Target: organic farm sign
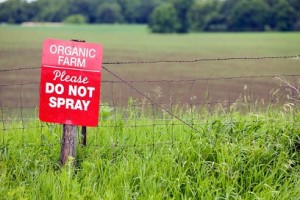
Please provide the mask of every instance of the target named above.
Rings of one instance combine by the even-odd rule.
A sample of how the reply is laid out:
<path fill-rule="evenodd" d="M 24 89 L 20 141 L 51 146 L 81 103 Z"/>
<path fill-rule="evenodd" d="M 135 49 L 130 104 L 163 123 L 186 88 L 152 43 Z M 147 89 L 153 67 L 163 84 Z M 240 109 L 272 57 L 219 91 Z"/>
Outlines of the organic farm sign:
<path fill-rule="evenodd" d="M 39 117 L 41 121 L 74 125 L 89 126 L 97 126 L 98 122 L 98 118 L 100 98 L 100 89 L 102 58 L 103 51 L 101 46 L 97 44 L 51 39 L 45 39 L 43 47 L 41 71 L 40 94 Z"/>

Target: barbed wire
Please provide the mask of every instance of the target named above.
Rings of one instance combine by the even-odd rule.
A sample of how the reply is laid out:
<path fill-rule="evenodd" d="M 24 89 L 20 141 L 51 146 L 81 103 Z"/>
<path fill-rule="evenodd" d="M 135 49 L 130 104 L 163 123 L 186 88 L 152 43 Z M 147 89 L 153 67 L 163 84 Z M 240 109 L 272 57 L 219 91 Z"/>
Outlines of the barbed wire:
<path fill-rule="evenodd" d="M 159 123 L 143 124 L 135 125 L 125 124 L 121 126 L 124 128 L 131 128 L 144 127 L 142 128 L 149 127 L 147 128 L 155 126 L 159 127 L 164 126 L 185 126 L 184 124 L 180 123 L 175 123 L 171 121 L 175 121 L 171 119 L 169 120 L 172 122 L 166 123 Z M 41 125 L 37 126 L 27 126 L 8 128 L 3 128 L 4 131 L 20 130 L 25 129 L 29 130 L 30 129 L 35 129 L 43 127 L 47 127 L 41 123 Z M 258 119 L 254 120 L 255 119 L 251 120 L 243 121 L 245 123 L 265 122 L 270 122 L 277 123 L 275 122 L 280 122 L 283 120 L 275 119 Z M 200 126 L 208 124 L 213 124 L 216 122 L 213 120 L 211 121 L 206 121 L 190 123 L 190 125 L 196 126 Z M 242 121 L 238 120 L 225 120 L 220 124 L 224 125 L 231 124 L 231 123 L 236 124 Z M 112 128 L 121 127 L 118 125 L 106 125 L 101 124 L 101 125 L 97 127 L 106 128 Z M 300 122 L 295 120 L 294 121 L 290 120 L 286 120 L 285 122 L 287 123 L 294 124 L 298 126 L 300 125 Z M 60 124 L 56 124 L 53 126 L 61 126 Z M 161 121 L 165 121 L 165 119 L 160 119 Z"/>
<path fill-rule="evenodd" d="M 211 77 L 204 77 L 193 79 L 173 79 L 167 80 L 169 79 L 157 80 L 126 80 L 126 81 L 134 83 L 144 83 L 163 82 L 186 82 L 201 81 L 220 80 L 225 80 L 242 79 L 261 78 L 273 78 L 281 76 L 282 77 L 296 77 L 300 76 L 300 74 L 278 74 L 274 75 L 253 75 L 245 76 L 247 75 L 237 76 L 231 76 L 225 77 L 227 76 Z M 104 80 L 101 82 L 106 83 L 111 82 L 115 83 L 119 83 L 123 81 L 109 80 Z"/>
<path fill-rule="evenodd" d="M 0 72 L 5 72 L 16 71 L 29 70 L 36 69 L 40 69 L 40 67 L 21 67 L 17 68 L 14 68 L 0 69 Z"/>
<path fill-rule="evenodd" d="M 113 72 L 107 68 L 103 66 L 104 71 L 105 70 L 114 76 L 122 82 L 141 95 L 145 98 L 150 101 L 158 107 L 169 114 L 170 115 L 178 120 L 193 130 L 197 132 L 201 132 L 199 130 L 189 124 L 181 118 L 179 117 L 171 111 L 170 111 L 161 105 L 153 99 L 142 92 L 135 87 L 133 86 L 129 83 Z"/>
<path fill-rule="evenodd" d="M 241 60 L 260 60 L 279 59 L 293 59 L 297 60 L 300 59 L 300 53 L 299 55 L 281 56 L 272 56 L 252 57 L 234 57 L 214 58 L 204 58 L 189 60 L 167 60 L 139 61 L 111 61 L 101 63 L 104 65 L 119 65 L 138 64 L 148 64 L 167 63 L 188 63 L 205 62 L 222 61 Z M 18 68 L 14 68 L 0 69 L 0 72 L 19 71 L 20 70 L 29 70 L 40 69 L 40 67 L 20 67 Z"/>
<path fill-rule="evenodd" d="M 200 106 L 221 105 L 228 105 L 241 104 L 244 102 L 233 101 L 229 101 L 227 100 L 223 101 L 219 100 L 221 101 L 196 102 L 190 103 L 179 102 L 163 103 L 158 103 L 162 106 L 168 107 L 176 105 L 177 106 L 189 106 L 185 109 L 191 109 L 194 105 L 195 107 Z M 3 106 L 0 108 L 4 111 L 10 111 L 23 109 L 24 110 L 36 110 L 38 106 L 33 106 L 13 107 L 9 106 L 7 107 Z M 104 103 L 99 105 L 100 107 L 100 112 L 102 108 L 121 109 L 123 109 L 128 108 L 128 104 L 120 105 L 118 105 L 110 103 Z M 146 103 L 135 103 L 130 106 L 135 107 L 135 109 L 145 109 L 151 107 L 152 107 L 156 104 L 150 102 Z M 279 102 L 278 101 L 271 99 L 268 101 L 264 103 L 267 104 L 276 104 Z M 247 100 L 247 104 L 256 103 L 258 104 L 261 103 L 256 100 Z M 6 120 L 7 121 L 14 121 L 22 118 L 11 118 Z M 37 117 L 34 118 L 30 117 L 27 118 L 23 117 L 23 119 L 29 120 L 32 119 L 36 119 Z"/>
<path fill-rule="evenodd" d="M 134 64 L 148 64 L 167 63 L 187 63 L 202 62 L 221 61 L 240 60 L 257 60 L 276 59 L 299 59 L 300 55 L 294 55 L 290 56 L 271 56 L 253 57 L 236 57 L 218 58 L 203 58 L 191 60 L 163 60 L 145 61 L 123 61 L 109 62 L 105 62 L 102 64 L 111 65 L 115 65 Z"/>
<path fill-rule="evenodd" d="M 186 82 L 205 81 L 222 80 L 226 80 L 245 79 L 266 78 L 286 77 L 300 77 L 300 74 L 276 74 L 272 75 L 253 75 L 245 76 L 247 75 L 237 76 L 231 76 L 225 77 L 227 76 L 213 77 L 204 77 L 193 79 L 175 79 L 151 80 L 126 80 L 127 82 L 134 83 L 164 83 L 162 82 L 169 83 Z M 38 84 L 41 82 L 35 81 L 31 82 L 17 83 L 8 84 L 4 84 L 0 85 L 0 87 L 4 87 L 17 86 L 34 84 Z M 118 80 L 102 80 L 101 83 L 122 83 L 122 81 Z"/>
<path fill-rule="evenodd" d="M 143 61 L 129 61 L 107 62 L 103 62 L 103 69 L 119 80 L 103 80 L 102 83 L 107 84 L 122 83 L 137 94 L 146 99 L 146 102 L 139 101 L 124 105 L 119 104 L 115 102 L 116 95 L 112 94 L 117 91 L 112 88 L 111 93 L 112 102 L 100 104 L 100 112 L 103 107 L 109 107 L 113 108 L 110 112 L 110 118 L 101 118 L 101 120 L 108 120 L 110 123 L 102 123 L 100 128 L 96 130 L 96 137 L 101 134 L 100 129 L 107 129 L 112 128 L 112 136 L 114 140 L 118 141 L 118 130 L 121 128 L 133 128 L 134 137 L 139 137 L 137 128 L 150 128 L 148 139 L 153 141 L 148 145 L 169 144 L 174 145 L 176 142 L 173 127 L 183 126 L 187 130 L 191 130 L 196 133 L 201 133 L 204 131 L 197 128 L 210 122 L 201 120 L 196 116 L 196 110 L 192 110 L 194 106 L 203 105 L 213 106 L 219 104 L 231 106 L 236 103 L 246 104 L 245 108 L 250 110 L 250 104 L 257 106 L 257 99 L 247 99 L 246 102 L 238 102 L 236 98 L 234 102 L 228 94 L 228 100 L 208 99 L 204 96 L 199 98 L 200 102 L 172 102 L 166 103 L 158 101 L 136 87 L 134 83 L 168 83 L 170 91 L 172 83 L 184 83 L 191 82 L 186 90 L 191 96 L 195 81 L 201 81 L 228 80 L 245 79 L 257 79 L 283 77 L 300 77 L 300 74 L 274 74 L 256 75 L 246 76 L 246 75 L 226 77 L 227 76 L 215 77 L 201 77 L 194 79 L 146 80 L 126 80 L 110 70 L 105 65 L 146 64 L 169 63 L 184 63 L 228 61 L 233 60 L 256 60 L 279 59 L 299 59 L 299 55 L 294 56 L 275 56 L 253 57 L 208 58 L 204 58 L 192 60 L 165 60 Z M 39 81 L 32 81 L 21 83 L 6 83 L 0 86 L 0 91 L 11 91 L 10 87 L 16 86 L 19 93 L 19 98 L 16 107 L 5 107 L 2 101 L 6 93 L 0 93 L 0 100 L 1 124 L 3 133 L 10 131 L 19 130 L 23 141 L 25 141 L 27 130 L 32 129 L 40 129 L 41 139 L 43 135 L 43 129 L 49 128 L 47 123 L 39 122 L 37 117 L 36 106 L 32 106 L 26 102 L 32 96 L 25 96 L 24 90 L 28 89 L 31 91 L 33 87 L 27 85 L 34 85 L 34 88 L 39 85 Z M 166 131 L 169 139 L 164 142 L 154 140 L 155 134 L 160 133 L 160 127 L 172 127 Z M 187 105 L 186 110 L 180 110 L 179 113 L 190 109 L 191 115 L 191 119 L 181 116 L 173 106 L 180 105 Z M 20 67 L 22 68 L 0 69 L 0 73 L 4 72 L 41 69 L 39 67 Z M 127 144 L 119 146 L 134 146 L 139 145 L 145 147 L 146 143 L 141 142 L 139 143 Z M 277 103 L 279 102 L 271 97 L 267 103 Z M 146 119 L 140 116 L 141 112 L 149 113 Z M 31 109 L 35 111 L 29 117 L 26 109 Z M 289 122 L 299 126 L 299 121 L 289 120 Z M 230 119 L 223 123 L 237 123 Z M 4 141 L 8 134 L 2 134 L 2 141 Z M 134 112 L 134 117 L 130 118 L 130 112 Z M 30 124 L 30 120 L 35 121 L 36 125 Z M 266 122 L 274 120 L 272 118 L 268 119 L 264 119 Z M 140 110 L 144 105 L 148 110 Z M 10 96 L 4 100 L 10 102 Z M 61 125 L 54 124 L 50 126 L 56 127 Z M 131 119 L 130 124 L 126 122 L 127 119 Z M 147 125 L 142 123 L 148 119 Z M 125 122 L 122 124 L 118 124 L 119 121 Z M 252 122 L 258 122 L 254 118 Z M 14 122 L 18 122 L 11 127 Z M 249 93 L 253 94 L 252 89 Z M 208 87 L 210 83 L 206 83 Z M 89 146 L 93 146 L 92 142 Z"/>

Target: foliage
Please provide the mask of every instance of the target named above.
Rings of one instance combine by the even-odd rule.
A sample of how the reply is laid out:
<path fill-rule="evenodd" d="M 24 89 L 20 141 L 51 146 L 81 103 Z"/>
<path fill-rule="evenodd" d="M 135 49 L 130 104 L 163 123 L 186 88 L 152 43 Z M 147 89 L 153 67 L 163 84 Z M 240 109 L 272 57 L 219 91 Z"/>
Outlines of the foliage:
<path fill-rule="evenodd" d="M 177 31 L 179 27 L 179 26 L 177 18 L 177 13 L 175 8 L 172 4 L 168 3 L 164 3 L 166 4 L 162 4 L 154 9 L 153 13 L 152 13 L 150 22 L 149 26 L 152 32 L 159 33 L 172 33 Z"/>
<path fill-rule="evenodd" d="M 36 13 L 33 17 L 32 21 L 37 21 L 56 22 L 61 22 L 69 15 L 68 8 L 68 4 L 66 1 L 56 0 L 49 1 L 47 0 L 40 0 L 27 5 L 33 7 L 31 8 L 36 10 L 34 12 Z"/>
<path fill-rule="evenodd" d="M 228 28 L 233 31 L 263 31 L 265 26 L 267 25 L 267 22 L 268 6 L 264 1 L 258 0 L 240 0 L 232 9 L 228 17 Z"/>
<path fill-rule="evenodd" d="M 171 32 L 185 33 L 191 30 L 196 31 L 253 31 L 276 30 L 281 31 L 300 30 L 300 5 L 299 0 L 228 0 L 225 1 L 217 0 L 204 1 L 202 0 L 100 0 L 39 0 L 34 1 L 12 0 L 8 0 L 0 4 L 0 22 L 11 23 L 20 23 L 28 21 L 57 22 L 62 22 L 67 16 L 80 14 L 86 17 L 88 23 L 147 23 L 152 32 L 170 32 L 170 27 L 173 27 Z M 175 13 L 172 7 L 171 14 L 162 15 L 164 21 L 170 20 L 169 23 L 163 23 L 155 17 L 158 8 L 165 7 L 165 3 L 172 4 L 176 12 L 176 22 L 173 22 L 174 19 L 169 17 Z M 167 28 L 162 27 L 158 29 L 167 31 L 157 31 L 158 27 L 166 24 Z M 155 27 L 155 31 L 151 29 Z"/>
<path fill-rule="evenodd" d="M 0 4 L 0 22 L 15 23 L 20 23 L 24 21 L 28 20 L 27 12 L 29 12 L 29 10 L 25 4 L 22 0 L 9 0 L 11 1 L 7 1 Z"/>
<path fill-rule="evenodd" d="M 225 25 L 224 20 L 222 16 L 218 11 L 220 10 L 221 5 L 220 1 L 210 1 L 208 2 L 204 2 L 196 3 L 190 10 L 188 14 L 190 23 L 191 25 L 191 30 L 196 31 L 215 31 L 222 30 L 222 31 L 226 30 L 227 25 Z"/>
<path fill-rule="evenodd" d="M 76 15 L 71 15 L 67 17 L 64 21 L 64 23 L 71 24 L 85 24 L 87 21 L 86 17 L 80 14 L 74 14 Z"/>
<path fill-rule="evenodd" d="M 68 7 L 68 9 L 70 14 L 79 14 L 83 15 L 87 17 L 89 23 L 95 23 L 96 21 L 96 17 L 97 13 L 96 10 L 98 6 L 98 5 L 97 1 L 93 0 L 64 0 L 68 2 L 68 5 L 72 5 Z M 102 2 L 101 0 L 100 2 Z"/>
<path fill-rule="evenodd" d="M 178 29 L 175 31 L 178 33 L 187 33 L 189 30 L 190 26 L 188 18 L 188 13 L 193 5 L 194 4 L 194 0 L 171 0 L 171 2 L 174 6 L 176 10 L 177 14 L 177 21 L 179 25 Z"/>
<path fill-rule="evenodd" d="M 220 110 L 211 111 L 204 108 L 199 110 L 187 111 L 177 108 L 175 112 L 183 118 L 194 120 L 194 126 L 199 132 L 194 131 L 183 125 L 177 125 L 177 120 L 161 119 L 154 128 L 147 124 L 153 124 L 152 116 L 141 112 L 138 117 L 136 113 L 128 108 L 129 115 L 122 112 L 114 112 L 114 117 L 103 122 L 100 128 L 88 129 L 88 146 L 85 148 L 78 146 L 77 166 L 73 167 L 71 162 L 64 167 L 59 167 L 59 155 L 60 149 L 59 138 L 60 126 L 50 125 L 39 129 L 40 122 L 33 120 L 28 122 L 29 129 L 22 129 L 20 122 L 14 121 L 5 122 L 5 131 L 0 144 L 0 190 L 2 199 L 151 199 L 296 199 L 300 196 L 299 173 L 300 158 L 299 154 L 300 136 L 299 128 L 300 118 L 299 112 L 295 110 L 286 112 L 279 108 L 271 108 L 264 112 L 253 112 L 242 114 L 233 108 L 229 113 L 225 113 Z M 0 123 L 0 130 L 4 129 Z"/>
<path fill-rule="evenodd" d="M 151 20 L 149 26 L 152 32 L 167 33 L 174 33 L 172 32 L 181 33 L 186 33 L 188 32 L 190 28 L 188 16 L 188 13 L 190 9 L 193 4 L 194 0 L 171 0 L 170 2 L 159 5 L 153 12 L 151 16 Z"/>
<path fill-rule="evenodd" d="M 278 4 L 275 5 L 273 9 L 274 17 L 274 21 L 275 21 L 274 25 L 274 29 L 282 31 L 285 31 L 292 30 L 296 24 L 297 18 L 295 10 L 290 6 L 288 2 L 283 0 L 279 0 Z"/>
<path fill-rule="evenodd" d="M 121 8 L 119 4 L 115 3 L 103 3 L 98 6 L 96 13 L 97 13 L 95 17 L 96 18 L 96 22 L 103 23 L 119 23 L 123 21 L 123 17 L 121 14 Z"/>

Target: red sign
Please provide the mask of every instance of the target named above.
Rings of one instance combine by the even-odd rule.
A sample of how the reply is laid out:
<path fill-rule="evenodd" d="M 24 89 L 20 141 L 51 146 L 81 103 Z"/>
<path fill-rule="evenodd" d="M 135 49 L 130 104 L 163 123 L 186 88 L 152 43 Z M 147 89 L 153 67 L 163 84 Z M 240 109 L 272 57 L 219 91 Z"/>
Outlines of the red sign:
<path fill-rule="evenodd" d="M 102 64 L 103 49 L 100 45 L 96 44 L 80 42 L 51 39 L 44 40 L 42 59 L 40 90 L 40 94 L 39 117 L 41 121 L 66 124 L 86 126 L 98 126 L 98 120 L 100 97 L 100 87 Z"/>

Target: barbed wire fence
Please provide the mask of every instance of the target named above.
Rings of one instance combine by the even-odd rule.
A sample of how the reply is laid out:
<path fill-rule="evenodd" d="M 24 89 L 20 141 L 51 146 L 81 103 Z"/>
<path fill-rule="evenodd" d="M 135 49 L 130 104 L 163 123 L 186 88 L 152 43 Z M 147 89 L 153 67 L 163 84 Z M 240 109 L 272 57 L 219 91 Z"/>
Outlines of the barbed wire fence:
<path fill-rule="evenodd" d="M 299 80 L 300 74 L 285 74 L 219 77 L 211 77 L 192 79 L 148 80 L 126 80 L 109 69 L 111 65 L 136 65 L 166 63 L 170 64 L 176 63 L 208 62 L 246 60 L 277 60 L 300 59 L 296 56 L 248 57 L 224 58 L 185 60 L 166 60 L 125 62 L 121 61 L 103 63 L 103 69 L 116 78 L 112 80 L 102 80 L 101 87 L 100 122 L 97 128 L 89 128 L 87 146 L 106 147 L 136 147 L 143 146 L 172 145 L 186 137 L 190 137 L 192 132 L 201 133 L 200 126 L 207 122 L 203 117 L 207 111 L 213 113 L 217 108 L 225 112 L 233 108 L 245 112 L 260 109 L 265 109 L 270 106 L 283 106 L 287 101 L 286 88 L 280 88 L 280 81 L 275 78 L 280 77 L 291 82 Z M 39 81 L 24 81 L 20 80 L 15 83 L 5 83 L 0 85 L 0 102 L 2 143 L 8 142 L 12 135 L 18 135 L 22 144 L 31 145 L 36 145 L 36 140 L 29 137 L 34 133 L 40 136 L 37 143 L 44 145 L 60 145 L 60 125 L 55 124 L 43 123 L 38 120 L 37 111 L 39 96 Z M 38 71 L 41 67 L 21 67 L 15 68 L 0 69 L 0 76 L 4 77 L 11 73 L 26 74 L 25 71 Z M 231 119 L 232 124 L 237 119 Z M 265 120 L 275 120 L 270 118 Z"/>

